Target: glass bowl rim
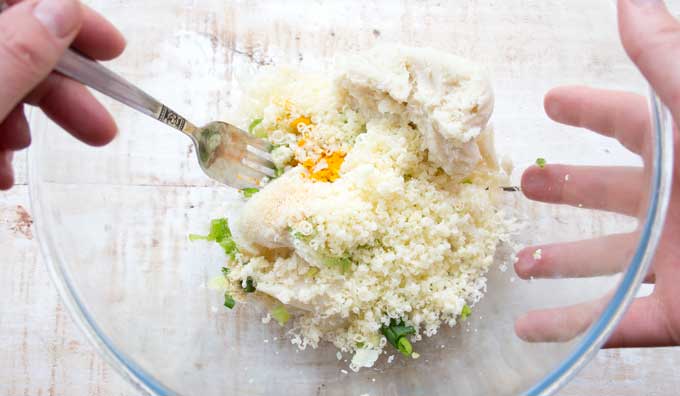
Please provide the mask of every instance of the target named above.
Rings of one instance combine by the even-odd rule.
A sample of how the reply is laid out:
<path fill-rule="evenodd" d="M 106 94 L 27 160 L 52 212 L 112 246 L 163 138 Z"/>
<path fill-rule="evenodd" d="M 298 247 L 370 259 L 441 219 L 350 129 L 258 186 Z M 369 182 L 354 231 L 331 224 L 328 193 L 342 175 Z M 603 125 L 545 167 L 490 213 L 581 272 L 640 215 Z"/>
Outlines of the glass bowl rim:
<path fill-rule="evenodd" d="M 670 198 L 673 168 L 673 122 L 669 110 L 663 105 L 654 91 L 650 88 L 649 101 L 652 118 L 653 156 L 649 164 L 652 168 L 651 179 L 651 192 L 647 212 L 635 253 L 614 294 L 602 313 L 566 359 L 525 392 L 526 396 L 551 395 L 568 383 L 594 356 L 610 335 L 634 298 L 653 259 L 661 234 Z M 40 201 L 39 158 L 36 154 L 42 138 L 40 133 L 34 137 L 34 145 L 28 151 L 27 162 L 30 209 L 33 214 L 37 240 L 48 271 L 61 299 L 73 320 L 97 352 L 126 380 L 137 389 L 147 394 L 161 396 L 178 395 L 119 350 L 97 324 L 83 303 L 63 265 L 64 261 L 49 234 L 41 226 L 43 206 Z M 27 115 L 30 122 L 36 117 L 32 108 Z"/>

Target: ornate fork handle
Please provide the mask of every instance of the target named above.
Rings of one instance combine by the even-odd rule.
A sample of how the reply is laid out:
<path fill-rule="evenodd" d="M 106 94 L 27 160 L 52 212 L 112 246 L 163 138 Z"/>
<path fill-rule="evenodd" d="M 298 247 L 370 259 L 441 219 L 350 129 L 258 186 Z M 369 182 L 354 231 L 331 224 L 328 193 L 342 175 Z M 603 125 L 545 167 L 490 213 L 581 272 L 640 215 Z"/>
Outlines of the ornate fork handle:
<path fill-rule="evenodd" d="M 84 57 L 67 48 L 55 69 L 64 75 L 92 88 L 138 111 L 164 123 L 182 132 L 192 136 L 197 129 L 193 124 L 177 113 L 161 103 L 148 94 L 97 62 Z"/>

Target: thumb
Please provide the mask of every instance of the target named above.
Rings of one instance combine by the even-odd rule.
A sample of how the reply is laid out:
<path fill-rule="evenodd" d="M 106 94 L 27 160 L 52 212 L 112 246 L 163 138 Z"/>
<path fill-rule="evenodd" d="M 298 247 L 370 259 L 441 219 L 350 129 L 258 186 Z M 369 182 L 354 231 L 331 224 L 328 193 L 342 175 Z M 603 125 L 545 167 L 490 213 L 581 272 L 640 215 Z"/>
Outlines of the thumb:
<path fill-rule="evenodd" d="M 622 42 L 625 49 L 631 59 L 636 65 L 662 100 L 670 109 L 676 121 L 680 121 L 680 24 L 669 12 L 662 0 L 619 0 L 618 5 L 619 28 Z"/>
<path fill-rule="evenodd" d="M 78 0 L 26 0 L 9 8 L 0 15 L 0 82 L 0 120 L 4 119 L 15 106 L 37 85 L 51 72 L 63 52 L 75 37 L 82 23 L 82 9 Z"/>

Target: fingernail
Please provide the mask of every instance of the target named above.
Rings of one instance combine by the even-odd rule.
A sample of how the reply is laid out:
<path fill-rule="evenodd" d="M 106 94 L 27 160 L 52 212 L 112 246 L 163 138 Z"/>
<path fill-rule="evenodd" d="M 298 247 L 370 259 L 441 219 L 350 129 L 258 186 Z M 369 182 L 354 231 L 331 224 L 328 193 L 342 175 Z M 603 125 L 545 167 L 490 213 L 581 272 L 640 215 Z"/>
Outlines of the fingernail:
<path fill-rule="evenodd" d="M 537 192 L 545 190 L 548 186 L 548 182 L 547 178 L 548 174 L 544 169 L 538 169 L 535 171 L 530 171 L 525 174 L 522 185 L 522 189 L 529 192 Z"/>
<path fill-rule="evenodd" d="M 554 119 L 559 119 L 560 111 L 561 111 L 559 103 L 555 100 L 549 100 L 551 101 L 546 101 L 546 104 L 545 109 L 547 114 L 551 119 L 556 120 Z"/>
<path fill-rule="evenodd" d="M 528 279 L 533 272 L 532 270 L 537 263 L 533 258 L 532 255 L 533 250 L 529 250 L 529 248 L 525 248 L 517 254 L 516 262 L 514 264 L 515 271 L 520 278 L 524 279 Z"/>
<path fill-rule="evenodd" d="M 519 278 L 525 279 L 527 278 L 533 265 L 533 262 L 527 258 L 521 258 L 514 264 L 515 270 L 515 272 L 521 277 Z"/>
<path fill-rule="evenodd" d="M 641 7 L 643 6 L 658 5 L 662 3 L 662 0 L 629 0 L 635 5 Z"/>
<path fill-rule="evenodd" d="M 79 27 L 81 10 L 78 2 L 74 0 L 41 0 L 35 7 L 33 11 L 34 17 L 53 35 L 58 38 L 62 38 L 66 37 L 73 32 Z"/>

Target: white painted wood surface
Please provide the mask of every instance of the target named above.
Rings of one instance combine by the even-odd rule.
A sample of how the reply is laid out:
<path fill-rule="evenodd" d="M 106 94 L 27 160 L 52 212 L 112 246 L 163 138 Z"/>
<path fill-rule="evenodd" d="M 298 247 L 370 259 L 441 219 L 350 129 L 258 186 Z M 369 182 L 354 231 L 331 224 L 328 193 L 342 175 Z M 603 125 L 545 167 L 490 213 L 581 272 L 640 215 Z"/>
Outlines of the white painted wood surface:
<path fill-rule="evenodd" d="M 9 192 L 0 194 L 0 243 L 3 260 L 0 269 L 0 395 L 133 395 L 137 392 L 113 371 L 93 350 L 73 324 L 61 303 L 48 277 L 34 238 L 31 224 L 25 173 L 25 157 L 22 153 L 16 160 L 18 186 Z M 676 375 L 680 363 L 680 348 L 662 348 L 603 351 L 561 394 L 566 395 L 676 395 L 680 386 L 680 376 Z"/>

